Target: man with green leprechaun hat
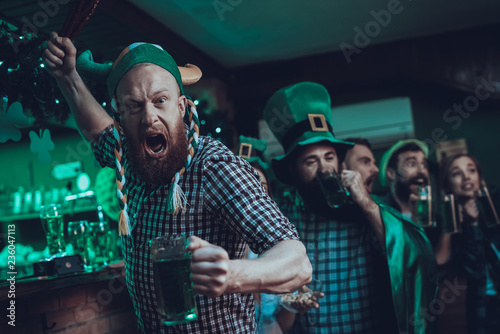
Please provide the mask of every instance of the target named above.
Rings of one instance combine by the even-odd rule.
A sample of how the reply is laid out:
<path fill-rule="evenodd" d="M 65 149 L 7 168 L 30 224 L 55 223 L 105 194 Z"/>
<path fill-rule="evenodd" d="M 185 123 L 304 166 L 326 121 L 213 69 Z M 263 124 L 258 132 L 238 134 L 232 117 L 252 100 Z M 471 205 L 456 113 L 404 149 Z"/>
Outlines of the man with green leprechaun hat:
<path fill-rule="evenodd" d="M 116 168 L 118 191 L 121 205 L 120 224 L 128 290 L 137 315 L 139 331 L 145 333 L 254 333 L 256 327 L 252 292 L 282 293 L 293 291 L 311 280 L 311 266 L 295 228 L 279 210 L 260 185 L 258 176 L 246 162 L 232 153 L 219 141 L 198 135 L 198 119 L 195 107 L 184 95 L 183 85 L 196 82 L 201 76 L 201 71 L 195 66 L 178 67 L 170 55 L 156 44 L 136 43 L 126 48 L 111 66 L 93 63 L 91 54 L 87 51 L 79 57 L 76 71 L 76 50 L 69 39 L 60 37 L 53 33 L 43 56 L 45 67 L 58 83 L 69 104 L 81 132 L 92 144 L 95 156 L 101 165 Z M 159 236 L 181 234 L 190 236 L 188 250 L 192 252 L 191 274 L 192 288 L 197 294 L 198 315 L 194 321 L 174 326 L 166 326 L 160 319 L 157 294 L 147 241 Z M 85 86 L 79 72 L 94 80 L 106 79 L 115 115 L 114 121 L 97 102 Z M 255 253 L 264 255 L 255 260 L 242 259 L 247 244 Z"/>
<path fill-rule="evenodd" d="M 274 159 L 272 165 L 278 179 L 295 188 L 280 199 L 276 199 L 282 212 L 296 225 L 313 267 L 313 279 L 321 280 L 324 297 L 318 301 L 320 308 L 314 308 L 303 314 L 297 314 L 290 333 L 425 333 L 429 331 L 428 320 L 428 308 L 435 295 L 437 285 L 433 252 L 423 230 L 390 207 L 376 204 L 370 197 L 359 173 L 351 170 L 339 171 L 339 167 L 352 143 L 339 140 L 334 137 L 331 124 L 331 101 L 327 90 L 317 83 L 302 82 L 278 90 L 269 100 L 264 110 L 264 118 L 278 140 L 284 146 L 285 154 Z"/>
<path fill-rule="evenodd" d="M 414 204 L 412 197 L 416 198 L 418 194 L 419 188 L 424 187 L 430 184 L 427 158 L 429 150 L 426 143 L 416 139 L 405 139 L 397 142 L 384 153 L 381 159 L 379 177 L 381 185 L 389 187 L 389 192 L 385 197 L 381 198 L 377 197 L 376 200 L 382 203 L 389 205 L 410 219 L 416 218 L 412 216 Z"/>

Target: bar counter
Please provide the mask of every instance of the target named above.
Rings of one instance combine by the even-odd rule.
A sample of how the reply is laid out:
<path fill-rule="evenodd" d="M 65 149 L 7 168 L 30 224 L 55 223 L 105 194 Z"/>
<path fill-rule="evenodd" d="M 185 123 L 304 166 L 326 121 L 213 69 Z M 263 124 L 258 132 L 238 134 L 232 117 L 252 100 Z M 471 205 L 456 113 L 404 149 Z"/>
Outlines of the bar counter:
<path fill-rule="evenodd" d="M 28 277 L 14 280 L 8 278 L 0 283 L 0 333 L 36 333 L 73 334 L 136 333 L 136 319 L 132 304 L 125 283 L 125 270 L 122 260 L 109 266 L 90 272 L 57 276 Z"/>

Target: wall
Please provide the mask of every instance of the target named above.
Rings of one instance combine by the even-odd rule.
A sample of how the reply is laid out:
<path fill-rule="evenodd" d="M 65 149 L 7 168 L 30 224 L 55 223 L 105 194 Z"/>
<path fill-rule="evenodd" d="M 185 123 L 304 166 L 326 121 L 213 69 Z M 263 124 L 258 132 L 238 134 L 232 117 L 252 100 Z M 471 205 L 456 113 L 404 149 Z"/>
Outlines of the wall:
<path fill-rule="evenodd" d="M 52 167 L 57 164 L 75 161 L 81 161 L 84 172 L 88 173 L 93 181 L 100 168 L 97 164 L 92 153 L 90 146 L 80 135 L 76 130 L 68 129 L 63 129 L 55 127 L 53 132 L 52 139 L 55 145 L 54 151 L 51 151 L 52 161 L 50 164 L 39 162 L 38 155 L 30 152 L 30 142 L 28 131 L 23 130 L 23 135 L 20 142 L 15 142 L 9 141 L 0 145 L 0 181 L 0 185 L 4 185 L 7 188 L 17 189 L 18 186 L 23 186 L 26 190 L 31 186 L 38 187 L 44 185 L 46 189 L 54 187 L 61 188 L 67 185 L 68 180 L 56 180 L 52 175 Z M 30 175 L 30 166 L 32 166 L 33 174 L 31 178 Z M 34 184 L 31 184 L 30 177 Z M 71 180 L 74 186 L 74 180 Z"/>
<path fill-rule="evenodd" d="M 500 120 L 500 46 L 490 41 L 500 38 L 499 25 L 464 31 L 365 47 L 351 63 L 347 63 L 342 53 L 331 53 L 234 69 L 231 77 L 234 82 L 230 84 L 229 99 L 233 101 L 235 108 L 235 121 L 238 133 L 249 136 L 258 136 L 257 124 L 266 103 L 270 96 L 280 88 L 303 81 L 312 81 L 324 85 L 331 94 L 333 106 L 408 95 L 412 102 L 416 137 L 431 142 L 466 138 L 469 152 L 476 156 L 482 164 L 485 178 L 489 185 L 500 187 L 500 176 L 497 171 L 500 161 L 500 136 L 497 130 Z M 469 105 L 470 113 L 466 118 L 460 116 L 462 122 L 443 119 L 446 111 L 456 105 L 475 100 L 479 105 Z M 486 99 L 478 99 L 477 89 L 485 80 L 489 82 L 493 92 Z M 384 151 L 375 151 L 375 155 L 378 161 Z"/>
<path fill-rule="evenodd" d="M 388 86 L 382 89 L 365 91 L 360 91 L 355 94 L 344 94 L 336 96 L 333 100 L 338 104 L 358 102 L 400 96 L 409 96 L 411 101 L 416 138 L 426 141 L 430 146 L 430 160 L 435 163 L 436 159 L 433 146 L 437 142 L 465 138 L 469 153 L 477 157 L 481 164 L 486 183 L 491 186 L 500 187 L 500 175 L 497 171 L 500 164 L 500 134 L 498 130 L 500 123 L 500 108 L 496 106 L 487 100 L 481 101 L 476 109 L 469 112 L 464 108 L 462 109 L 470 115 L 466 118 L 460 117 L 460 119 L 455 118 L 451 121 L 444 116 L 448 109 L 453 109 L 454 104 L 460 104 L 471 95 L 441 88 L 436 90 L 434 86 L 425 87 L 421 84 L 411 84 L 407 82 L 402 82 L 396 87 Z M 374 156 L 379 162 L 386 149 L 374 150 Z M 374 191 L 380 191 L 378 180 L 374 186 Z M 453 115 L 458 118 L 458 113 Z"/>
<path fill-rule="evenodd" d="M 436 94 L 426 94 L 424 95 L 416 95 L 413 100 L 413 105 L 415 117 L 415 125 L 417 138 L 430 140 L 432 142 L 464 138 L 466 139 L 468 150 L 472 155 L 476 156 L 481 164 L 484 176 L 487 184 L 498 187 L 500 186 L 500 176 L 498 172 L 498 166 L 500 166 L 500 135 L 497 128 L 500 124 L 500 108 L 488 104 L 489 101 L 481 102 L 476 110 L 471 111 L 469 116 L 453 122 L 446 122 L 443 117 L 444 113 L 455 104 L 463 104 L 463 102 L 469 95 L 462 94 L 446 95 L 440 96 Z M 439 128 L 443 130 L 441 135 L 433 137 L 432 131 L 440 132 Z M 433 153 L 433 161 L 436 157 Z"/>
<path fill-rule="evenodd" d="M 0 322 L 0 333 L 39 333 L 62 334 L 115 334 L 137 333 L 137 327 L 135 313 L 125 284 L 124 271 L 123 267 L 116 269 L 106 269 L 106 271 L 55 278 L 37 283 L 46 286 L 47 292 L 36 286 L 37 282 L 27 282 L 17 281 L 15 301 L 15 328 L 7 324 L 11 319 L 2 315 Z M 0 304 L 5 311 L 13 299 L 7 299 L 7 287 L 2 287 L 3 293 Z M 108 279 L 100 279 L 99 275 L 108 276 Z M 58 289 L 57 284 L 69 286 Z M 108 271 L 114 274 L 115 278 L 110 278 Z M 74 285 L 68 285 L 70 280 L 74 281 Z M 25 290 L 30 292 L 21 293 Z"/>

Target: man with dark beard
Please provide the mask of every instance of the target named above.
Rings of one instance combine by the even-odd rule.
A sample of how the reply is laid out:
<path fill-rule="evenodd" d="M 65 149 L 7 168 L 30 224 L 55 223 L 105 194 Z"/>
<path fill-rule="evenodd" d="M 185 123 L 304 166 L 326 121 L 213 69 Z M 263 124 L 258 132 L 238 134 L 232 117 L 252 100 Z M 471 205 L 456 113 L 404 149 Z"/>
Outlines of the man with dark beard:
<path fill-rule="evenodd" d="M 436 286 L 435 262 L 431 247 L 423 231 L 390 207 L 377 205 L 370 196 L 358 171 L 343 170 L 340 175 L 340 181 L 349 193 L 347 203 L 327 201 L 319 181 L 325 174 L 334 175 L 339 169 L 339 164 L 352 144 L 335 138 L 330 121 L 331 115 L 331 101 L 327 90 L 321 85 L 310 82 L 302 82 L 279 90 L 271 96 L 264 109 L 264 118 L 277 139 L 284 146 L 285 154 L 272 160 L 272 166 L 278 179 L 292 187 L 291 191 L 276 199 L 281 210 L 297 228 L 304 243 L 313 268 L 313 279 L 321 280 L 324 297 L 318 300 L 319 307 L 297 315 L 290 333 L 428 333 L 424 307 L 434 298 Z"/>
<path fill-rule="evenodd" d="M 423 187 L 429 184 L 429 173 L 427 161 L 428 153 L 428 148 L 425 143 L 415 139 L 408 139 L 399 141 L 386 151 L 381 160 L 379 177 L 382 186 L 388 186 L 390 191 L 385 198 L 379 199 L 384 203 L 392 207 L 402 213 L 407 218 L 412 219 L 412 214 L 414 211 L 414 199 L 418 194 L 419 187 Z"/>
<path fill-rule="evenodd" d="M 282 214 L 260 185 L 259 177 L 250 165 L 232 153 L 217 140 L 199 136 L 197 114 L 193 104 L 184 95 L 183 84 L 196 82 L 201 76 L 201 71 L 194 66 L 178 67 L 170 55 L 159 46 L 145 43 L 135 43 L 124 49 L 112 66 L 94 64 L 90 52 L 84 52 L 78 59 L 78 73 L 75 67 L 76 50 L 70 40 L 52 33 L 43 57 L 45 67 L 57 81 L 72 111 L 81 132 L 93 145 L 94 154 L 101 165 L 116 168 L 118 191 L 121 202 L 120 224 L 128 290 L 137 315 L 139 332 L 147 333 L 254 333 L 256 328 L 252 292 L 279 293 L 291 292 L 311 281 L 311 266 L 296 230 Z M 148 241 L 157 236 L 183 234 L 190 236 L 188 250 L 192 252 L 191 274 L 192 287 L 197 293 L 198 316 L 196 320 L 173 326 L 166 326 L 158 313 L 159 304 L 149 252 Z M 104 78 L 115 110 L 115 122 L 97 102 L 88 90 L 80 77 L 80 71 L 95 79 Z M 247 245 L 255 254 L 264 254 L 256 260 L 242 259 Z M 189 119 L 189 125 L 183 123 L 184 117 Z"/>
<path fill-rule="evenodd" d="M 345 141 L 354 143 L 355 145 L 347 151 L 345 158 L 342 164 L 342 169 L 351 170 L 359 172 L 368 193 L 371 194 L 374 181 L 378 175 L 379 170 L 375 162 L 376 162 L 371 150 L 371 146 L 368 140 L 364 138 L 346 138 Z"/>

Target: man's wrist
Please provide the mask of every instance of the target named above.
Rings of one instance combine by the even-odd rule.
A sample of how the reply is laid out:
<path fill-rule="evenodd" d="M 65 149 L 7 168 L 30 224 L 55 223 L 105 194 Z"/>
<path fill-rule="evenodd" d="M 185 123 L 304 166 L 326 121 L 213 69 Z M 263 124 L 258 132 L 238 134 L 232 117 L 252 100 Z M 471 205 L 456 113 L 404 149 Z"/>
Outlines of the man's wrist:
<path fill-rule="evenodd" d="M 61 89 L 71 89 L 72 87 L 76 87 L 78 83 L 82 80 L 79 74 L 76 70 L 76 69 L 69 74 L 56 78 L 56 80 L 58 84 Z"/>
<path fill-rule="evenodd" d="M 379 211 L 379 207 L 374 200 L 370 198 L 372 197 L 368 197 L 364 199 L 359 204 L 359 205 L 363 211 L 371 213 L 374 212 Z"/>

